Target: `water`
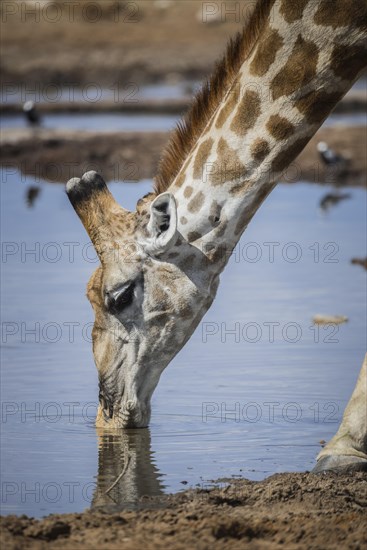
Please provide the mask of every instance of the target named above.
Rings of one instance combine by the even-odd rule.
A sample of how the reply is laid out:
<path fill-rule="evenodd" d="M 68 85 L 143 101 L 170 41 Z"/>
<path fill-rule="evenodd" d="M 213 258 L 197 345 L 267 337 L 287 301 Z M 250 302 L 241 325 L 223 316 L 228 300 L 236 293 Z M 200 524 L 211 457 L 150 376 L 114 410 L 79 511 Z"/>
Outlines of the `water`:
<path fill-rule="evenodd" d="M 64 129 L 86 131 L 94 131 L 97 129 L 101 132 L 122 131 L 120 132 L 135 131 L 169 131 L 173 129 L 180 118 L 178 115 L 144 114 L 99 113 L 90 113 L 59 113 L 42 115 L 42 127 L 48 129 Z M 365 126 L 367 122 L 367 117 L 366 113 L 341 114 L 336 113 L 329 116 L 323 126 L 327 127 L 344 126 Z M 3 128 L 26 128 L 28 125 L 25 117 L 21 114 L 0 115 L 0 126 Z"/>
<path fill-rule="evenodd" d="M 29 176 L 2 173 L 1 192 L 2 235 L 2 441 L 2 514 L 23 513 L 38 517 L 49 513 L 79 511 L 94 505 L 110 509 L 135 506 L 139 496 L 179 491 L 194 486 L 209 487 L 213 479 L 242 476 L 258 480 L 276 472 L 311 470 L 320 447 L 319 440 L 332 437 L 355 383 L 366 347 L 365 272 L 361 267 L 349 264 L 352 257 L 366 255 L 366 235 L 365 190 L 350 189 L 350 197 L 323 213 L 318 204 L 329 188 L 303 184 L 278 186 L 255 217 L 225 271 L 216 300 L 187 345 L 164 372 L 153 399 L 153 413 L 150 429 L 118 434 L 97 433 L 93 425 L 97 396 L 97 375 L 93 362 L 90 332 L 93 315 L 85 296 L 86 282 L 97 264 L 86 234 L 60 185 L 37 182 Z M 111 184 L 111 190 L 125 207 L 133 208 L 136 200 L 150 189 L 152 182 L 144 181 L 138 184 Z M 310 321 L 316 313 L 347 315 L 349 322 L 341 326 L 315 329 Z M 127 465 L 127 469 L 119 483 L 106 493 Z"/>
<path fill-rule="evenodd" d="M 367 113 L 346 113 L 340 114 L 336 113 L 330 115 L 326 120 L 323 125 L 324 127 L 347 126 L 366 126 L 367 122 Z"/>
<path fill-rule="evenodd" d="M 26 101 L 31 100 L 37 103 L 56 103 L 60 101 L 67 101 L 72 104 L 76 102 L 84 102 L 90 105 L 100 101 L 114 101 L 118 103 L 135 103 L 142 100 L 161 99 L 181 99 L 192 95 L 193 91 L 198 88 L 198 83 L 187 82 L 180 84 L 156 84 L 140 86 L 132 82 L 124 86 L 108 88 L 100 88 L 94 85 L 90 85 L 83 88 L 77 88 L 73 86 L 62 88 L 53 85 L 41 87 L 35 93 L 20 86 L 3 87 L 0 91 L 0 102 L 6 104 L 22 104 Z M 42 115 L 42 127 L 51 128 L 81 130 L 118 131 L 171 131 L 180 117 L 169 115 L 146 115 L 111 113 L 106 113 L 67 113 Z M 0 124 L 2 128 L 27 128 L 27 121 L 23 114 L 0 115 Z"/>
<path fill-rule="evenodd" d="M 51 83 L 32 88 L 32 86 L 10 84 L 6 83 L 0 88 L 0 102 L 7 104 L 22 104 L 28 101 L 33 101 L 36 103 L 55 103 L 60 101 L 75 102 L 83 102 L 91 104 L 101 101 L 132 102 L 149 99 L 181 99 L 188 96 L 201 85 L 197 82 L 185 82 L 176 84 L 162 84 L 139 85 L 134 82 L 128 82 L 125 84 L 115 85 L 108 88 L 103 88 L 94 83 L 88 84 L 81 88 L 71 84 L 68 86 L 61 87 Z"/>
<path fill-rule="evenodd" d="M 32 100 L 38 103 L 54 103 L 59 101 L 80 102 L 91 104 L 101 101 L 132 102 L 155 99 L 180 99 L 191 96 L 200 87 L 198 82 L 188 82 L 179 84 L 153 84 L 140 87 L 133 82 L 121 87 L 108 89 L 90 86 L 80 89 L 72 86 L 67 88 L 47 87 L 31 92 L 17 86 L 5 87 L 0 92 L 1 103 L 8 104 L 23 103 L 27 100 Z M 160 115 L 109 113 L 93 113 L 54 113 L 42 115 L 42 127 L 49 129 L 54 128 L 60 129 L 112 131 L 170 131 L 176 124 L 180 117 L 173 115 Z M 325 121 L 324 126 L 366 126 L 366 113 L 346 114 L 333 114 Z M 23 114 L 0 115 L 0 124 L 2 128 L 27 128 L 27 121 Z M 361 91 L 366 89 L 366 78 L 360 78 L 351 89 Z"/>
<path fill-rule="evenodd" d="M 87 113 L 64 113 L 60 114 L 50 114 L 42 116 L 42 127 L 48 129 L 65 129 L 85 131 L 96 131 L 105 132 L 117 131 L 121 132 L 136 131 L 169 131 L 173 129 L 178 119 L 178 116 L 168 115 L 161 115 L 106 113 L 99 113 L 95 114 Z M 26 128 L 28 123 L 22 114 L 15 115 L 6 115 L 0 116 L 0 126 L 3 128 Z"/>
<path fill-rule="evenodd" d="M 367 78 L 366 76 L 362 76 L 357 80 L 351 89 L 357 91 L 363 91 L 367 93 Z"/>
<path fill-rule="evenodd" d="M 200 88 L 201 83 L 197 81 L 185 81 L 177 84 L 160 83 L 144 85 L 139 85 L 134 82 L 127 82 L 126 84 L 114 85 L 109 88 L 104 88 L 94 83 L 87 84 L 83 87 L 78 87 L 73 84 L 63 86 L 59 86 L 51 83 L 32 88 L 32 86 L 22 85 L 17 85 L 6 83 L 0 88 L 0 102 L 6 104 L 22 104 L 28 101 L 33 101 L 36 103 L 55 103 L 60 101 L 77 102 L 84 102 L 88 104 L 92 104 L 99 101 L 106 101 L 127 102 L 144 100 L 149 99 L 181 99 L 192 95 L 193 92 Z M 367 80 L 364 75 L 355 83 L 351 89 L 353 91 L 363 91 L 367 92 Z"/>

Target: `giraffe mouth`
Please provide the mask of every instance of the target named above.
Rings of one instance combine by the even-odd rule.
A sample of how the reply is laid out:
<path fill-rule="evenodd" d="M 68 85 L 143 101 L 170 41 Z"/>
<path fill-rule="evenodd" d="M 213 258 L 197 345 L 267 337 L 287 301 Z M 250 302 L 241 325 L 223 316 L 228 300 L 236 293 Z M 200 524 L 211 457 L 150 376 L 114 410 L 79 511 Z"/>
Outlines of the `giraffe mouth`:
<path fill-rule="evenodd" d="M 96 427 L 104 427 L 125 429 L 134 428 L 144 428 L 148 426 L 150 418 L 150 407 L 143 406 L 137 402 L 132 400 L 127 400 L 120 405 L 110 406 L 106 408 L 105 403 L 100 402 L 99 409 L 97 416 L 96 423 Z"/>
<path fill-rule="evenodd" d="M 122 428 L 129 428 L 146 427 L 148 423 L 144 423 L 144 416 L 141 407 L 139 406 L 131 400 L 128 400 L 124 405 L 122 409 L 119 410 L 115 416 L 115 421 L 117 421 Z"/>
<path fill-rule="evenodd" d="M 151 387 L 147 392 L 147 377 L 141 375 L 141 371 L 138 370 L 138 376 L 127 372 L 126 363 L 124 371 L 123 362 L 120 357 L 117 362 L 102 374 L 99 375 L 99 404 L 96 422 L 96 426 L 100 427 L 125 429 L 128 428 L 144 428 L 148 426 L 150 420 L 151 408 Z"/>

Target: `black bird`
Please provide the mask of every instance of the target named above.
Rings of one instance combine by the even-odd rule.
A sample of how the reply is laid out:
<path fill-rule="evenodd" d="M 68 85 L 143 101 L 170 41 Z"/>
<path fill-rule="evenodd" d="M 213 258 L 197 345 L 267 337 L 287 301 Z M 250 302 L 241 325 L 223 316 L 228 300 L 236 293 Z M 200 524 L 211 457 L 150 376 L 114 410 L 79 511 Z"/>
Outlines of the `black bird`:
<path fill-rule="evenodd" d="M 342 183 L 342 179 L 348 175 L 350 160 L 348 157 L 342 155 L 337 153 L 328 146 L 326 142 L 319 142 L 317 146 L 318 151 L 321 159 L 326 168 L 328 179 L 330 178 L 330 182 L 338 185 Z"/>
<path fill-rule="evenodd" d="M 41 190 L 39 187 L 33 186 L 29 186 L 27 190 L 26 191 L 26 203 L 29 208 L 35 207 L 34 206 L 35 202 L 38 197 L 39 197 Z"/>
<path fill-rule="evenodd" d="M 39 114 L 33 101 L 28 101 L 24 103 L 23 107 L 23 111 L 26 117 L 29 124 L 33 126 L 37 126 L 40 125 L 41 119 Z"/>
<path fill-rule="evenodd" d="M 320 207 L 322 211 L 327 212 L 331 207 L 335 206 L 340 202 L 351 198 L 351 194 L 347 193 L 341 194 L 338 189 L 338 193 L 328 193 L 324 196 L 322 198 L 320 201 Z"/>
<path fill-rule="evenodd" d="M 322 160 L 326 166 L 337 166 L 341 163 L 345 162 L 346 159 L 341 155 L 337 153 L 330 148 L 328 146 L 326 142 L 319 142 L 317 146 L 318 151 Z"/>

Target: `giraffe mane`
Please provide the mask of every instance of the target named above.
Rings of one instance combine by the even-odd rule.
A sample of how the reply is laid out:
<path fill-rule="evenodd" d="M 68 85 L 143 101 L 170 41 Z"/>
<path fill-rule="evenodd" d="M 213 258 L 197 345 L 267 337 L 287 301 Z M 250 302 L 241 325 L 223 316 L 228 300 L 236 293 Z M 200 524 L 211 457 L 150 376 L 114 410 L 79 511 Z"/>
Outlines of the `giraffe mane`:
<path fill-rule="evenodd" d="M 238 32 L 235 38 L 229 40 L 225 54 L 216 64 L 213 74 L 205 82 L 194 98 L 188 111 L 178 123 L 171 135 L 168 143 L 161 157 L 154 183 L 154 193 L 159 194 L 167 190 L 181 170 L 186 159 L 213 115 L 216 111 L 233 82 L 242 64 L 249 56 L 258 39 L 260 32 L 265 26 L 269 13 L 275 0 L 259 0 L 248 22 L 241 32 Z"/>

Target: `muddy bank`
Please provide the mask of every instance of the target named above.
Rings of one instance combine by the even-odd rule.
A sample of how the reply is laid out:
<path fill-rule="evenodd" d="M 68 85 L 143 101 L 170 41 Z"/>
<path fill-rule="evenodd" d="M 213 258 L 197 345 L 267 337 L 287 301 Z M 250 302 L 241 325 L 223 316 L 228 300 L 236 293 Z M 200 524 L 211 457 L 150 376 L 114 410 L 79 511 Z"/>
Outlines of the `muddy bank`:
<path fill-rule="evenodd" d="M 63 101 L 38 103 L 37 108 L 40 114 L 67 113 L 110 113 L 114 112 L 136 114 L 159 114 L 166 115 L 171 114 L 182 115 L 188 108 L 191 102 L 192 98 L 188 96 L 176 99 L 137 99 L 131 102 L 127 101 L 101 100 L 95 101 Z M 366 94 L 361 91 L 350 91 L 336 106 L 333 112 L 339 114 L 362 113 L 367 111 L 367 101 Z M 0 114 L 7 115 L 23 114 L 22 103 L 17 103 L 1 104 L 0 109 Z"/>
<path fill-rule="evenodd" d="M 25 174 L 55 182 L 66 182 L 69 178 L 80 175 L 86 171 L 93 169 L 101 173 L 107 181 L 136 181 L 147 178 L 152 178 L 156 173 L 160 156 L 169 136 L 167 132 L 128 132 L 124 133 L 61 131 L 40 129 L 36 130 L 26 129 L 4 129 L 1 134 L 0 163 L 10 171 L 15 167 Z M 322 128 L 310 142 L 302 153 L 289 167 L 281 181 L 293 183 L 300 181 L 307 181 L 313 183 L 339 183 L 345 186 L 366 187 L 367 159 L 366 153 L 367 137 L 364 127 L 346 127 L 337 126 Z M 339 182 L 333 173 L 327 170 L 320 160 L 316 149 L 317 143 L 323 140 L 338 152 L 343 153 L 351 159 L 348 171 Z"/>
<path fill-rule="evenodd" d="M 2 518 L 2 543 L 7 550 L 58 548 L 69 550 L 102 548 L 107 550 L 147 548 L 152 549 L 214 549 L 272 548 L 313 549 L 362 549 L 367 543 L 366 521 L 367 501 L 367 479 L 365 474 L 359 473 L 352 476 L 340 476 L 333 474 L 318 476 L 306 473 L 291 474 L 277 474 L 261 482 L 254 482 L 246 480 L 231 480 L 230 486 L 219 482 L 219 487 L 208 490 L 191 490 L 179 494 L 142 500 L 141 509 L 134 511 L 87 511 L 81 514 L 54 515 L 39 521 L 25 517 L 9 516 Z"/>
<path fill-rule="evenodd" d="M 16 166 L 22 173 L 53 182 L 65 182 L 72 177 L 80 176 L 84 172 L 92 169 L 102 174 L 107 181 L 138 181 L 142 179 L 153 177 L 156 172 L 160 156 L 168 138 L 168 133 L 161 132 L 142 133 L 138 132 L 116 133 L 40 130 L 2 130 L 1 142 L 0 164 L 5 165 L 10 172 Z"/>

